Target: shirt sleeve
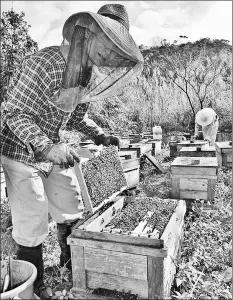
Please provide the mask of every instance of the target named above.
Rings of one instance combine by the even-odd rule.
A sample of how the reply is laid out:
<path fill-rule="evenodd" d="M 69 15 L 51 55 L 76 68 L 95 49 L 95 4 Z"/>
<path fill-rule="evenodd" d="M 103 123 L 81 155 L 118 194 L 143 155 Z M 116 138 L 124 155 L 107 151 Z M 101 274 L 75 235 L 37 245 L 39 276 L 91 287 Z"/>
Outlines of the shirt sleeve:
<path fill-rule="evenodd" d="M 53 142 L 48 137 L 35 122 L 37 111 L 37 107 L 44 98 L 49 98 L 52 81 L 48 72 L 39 60 L 33 58 L 29 58 L 22 68 L 20 77 L 8 96 L 7 102 L 4 111 L 4 118 L 10 130 L 27 146 L 31 145 L 35 148 L 48 142 Z"/>
<path fill-rule="evenodd" d="M 66 126 L 67 129 L 70 130 L 74 129 L 86 135 L 89 139 L 94 139 L 95 136 L 99 134 L 103 134 L 103 131 L 94 121 L 87 117 L 87 111 L 89 107 L 89 103 L 85 103 L 81 104 L 78 104 L 76 108 L 72 114 Z"/>

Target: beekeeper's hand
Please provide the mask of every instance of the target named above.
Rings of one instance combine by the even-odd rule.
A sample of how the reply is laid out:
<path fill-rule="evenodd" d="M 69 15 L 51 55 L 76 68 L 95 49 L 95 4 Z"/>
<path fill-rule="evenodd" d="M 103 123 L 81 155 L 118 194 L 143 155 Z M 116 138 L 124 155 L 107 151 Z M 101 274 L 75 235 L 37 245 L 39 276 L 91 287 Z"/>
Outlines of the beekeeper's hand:
<path fill-rule="evenodd" d="M 210 139 L 206 138 L 203 140 L 206 141 L 209 143 L 210 143 Z"/>
<path fill-rule="evenodd" d="M 48 160 L 52 162 L 56 165 L 60 165 L 66 167 L 64 168 L 69 168 L 69 166 L 73 167 L 74 165 L 74 161 L 75 159 L 78 163 L 80 160 L 79 156 L 74 150 L 70 149 L 68 145 L 64 143 L 60 143 L 56 144 L 50 144 L 42 148 L 42 150 L 39 146 L 35 151 L 34 154 L 35 158 L 37 161 Z"/>
<path fill-rule="evenodd" d="M 113 145 L 118 147 L 119 150 L 120 146 L 120 139 L 117 137 L 112 135 L 108 135 L 100 134 L 102 135 L 97 135 L 95 138 L 95 144 L 98 145 L 103 144 L 101 145 L 108 146 Z"/>

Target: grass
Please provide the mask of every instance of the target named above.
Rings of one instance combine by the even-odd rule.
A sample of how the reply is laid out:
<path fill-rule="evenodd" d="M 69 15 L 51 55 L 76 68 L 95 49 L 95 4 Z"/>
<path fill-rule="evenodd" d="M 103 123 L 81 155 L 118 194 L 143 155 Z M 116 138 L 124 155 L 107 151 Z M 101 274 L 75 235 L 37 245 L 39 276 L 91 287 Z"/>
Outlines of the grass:
<path fill-rule="evenodd" d="M 177 271 L 171 293 L 173 299 L 230 299 L 232 291 L 232 234 L 231 230 L 232 210 L 232 202 L 231 198 L 232 188 L 232 171 L 225 169 L 219 169 L 215 200 L 217 209 L 214 211 L 204 211 L 201 207 L 194 205 L 192 212 L 186 216 L 185 221 L 184 235 L 180 258 L 175 262 Z M 54 221 L 50 219 L 49 226 L 49 234 L 44 243 L 45 284 L 51 287 L 53 299 L 72 299 L 72 295 L 68 293 L 72 285 L 72 280 L 70 272 L 65 268 L 60 268 L 59 263 L 60 249 L 58 245 L 56 234 L 56 225 Z M 141 180 L 138 188 L 139 196 L 144 195 L 150 197 L 157 196 L 161 198 L 171 198 L 171 191 L 170 168 L 171 160 L 167 149 L 161 152 L 157 157 L 166 171 L 166 174 L 158 174 L 153 166 L 147 160 L 141 171 Z M 10 255 L 15 258 L 16 249 L 16 245 L 11 236 L 11 229 L 7 228 L 9 224 L 8 219 L 10 211 L 7 198 L 1 198 L 1 235 L 2 239 L 1 248 L 1 259 L 5 259 Z M 123 295 L 119 299 L 130 299 Z"/>

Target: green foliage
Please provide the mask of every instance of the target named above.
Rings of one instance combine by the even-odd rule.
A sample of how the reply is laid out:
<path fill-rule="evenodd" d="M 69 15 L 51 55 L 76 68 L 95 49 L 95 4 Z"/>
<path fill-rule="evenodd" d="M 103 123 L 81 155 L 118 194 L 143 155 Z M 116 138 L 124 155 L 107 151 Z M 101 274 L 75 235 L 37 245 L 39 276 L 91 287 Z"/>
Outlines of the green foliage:
<path fill-rule="evenodd" d="M 4 100 L 10 80 L 15 72 L 15 71 L 19 69 L 26 55 L 29 55 L 38 50 L 38 46 L 36 42 L 32 40 L 28 32 L 30 27 L 24 19 L 25 15 L 23 12 L 19 14 L 16 13 L 12 10 L 6 12 L 2 11 L 1 26 L 1 67 L 0 71 L 1 76 L 0 89 L 1 102 Z"/>

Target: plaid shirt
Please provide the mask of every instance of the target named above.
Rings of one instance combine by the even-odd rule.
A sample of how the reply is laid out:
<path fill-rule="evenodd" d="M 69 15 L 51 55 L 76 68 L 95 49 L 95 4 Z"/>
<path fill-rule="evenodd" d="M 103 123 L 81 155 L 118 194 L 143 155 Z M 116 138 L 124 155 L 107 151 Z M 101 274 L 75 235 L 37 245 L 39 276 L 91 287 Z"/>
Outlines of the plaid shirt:
<path fill-rule="evenodd" d="M 77 105 L 76 109 L 71 113 L 62 111 L 57 108 L 48 101 L 53 94 L 54 89 L 58 86 L 61 86 L 66 63 L 57 45 L 40 50 L 29 58 L 23 63 L 22 67 L 13 78 L 8 90 L 8 95 L 6 104 L 2 112 L 1 141 L 1 153 L 9 158 L 41 169 L 34 157 L 33 150 L 40 145 L 46 142 L 51 142 L 56 143 L 60 141 L 59 132 L 59 128 L 71 130 L 74 129 L 85 134 L 92 139 L 97 134 L 102 133 L 102 130 L 91 120 L 84 117 L 90 104 L 86 103 Z"/>

